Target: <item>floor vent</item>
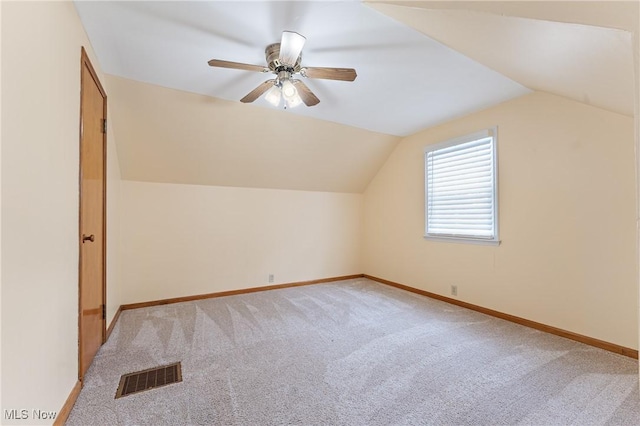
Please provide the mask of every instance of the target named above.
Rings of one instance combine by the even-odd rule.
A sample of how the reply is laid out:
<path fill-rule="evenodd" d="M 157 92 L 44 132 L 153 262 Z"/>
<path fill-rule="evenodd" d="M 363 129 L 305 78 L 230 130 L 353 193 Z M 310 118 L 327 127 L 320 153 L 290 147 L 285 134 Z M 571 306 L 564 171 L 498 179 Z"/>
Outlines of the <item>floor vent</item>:
<path fill-rule="evenodd" d="M 122 375 L 115 398 L 119 398 L 124 396 L 183 381 L 182 380 L 181 367 L 180 361 L 176 363 L 133 373 Z"/>

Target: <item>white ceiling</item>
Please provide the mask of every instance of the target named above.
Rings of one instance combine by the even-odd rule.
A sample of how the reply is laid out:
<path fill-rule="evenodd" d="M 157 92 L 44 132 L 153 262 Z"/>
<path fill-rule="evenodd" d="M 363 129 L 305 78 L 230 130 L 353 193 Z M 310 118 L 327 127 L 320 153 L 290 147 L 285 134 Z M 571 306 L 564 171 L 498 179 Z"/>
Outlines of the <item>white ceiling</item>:
<path fill-rule="evenodd" d="M 354 67 L 359 75 L 354 83 L 311 79 L 305 81 L 322 102 L 313 108 L 303 106 L 280 113 L 302 115 L 387 134 L 402 136 L 414 133 L 422 129 L 499 103 L 527 93 L 529 89 L 494 70 L 444 45 L 430 37 L 357 1 L 288 2 L 186 1 L 175 2 L 155 1 L 134 2 L 130 1 L 76 1 L 76 7 L 104 72 L 129 79 L 233 101 L 237 101 L 267 78 L 267 74 L 208 67 L 207 60 L 214 58 L 260 65 L 265 64 L 264 51 L 266 45 L 279 41 L 283 30 L 296 31 L 308 37 L 303 53 L 303 66 Z M 243 108 L 274 108 L 261 98 L 252 105 L 242 105 Z"/>

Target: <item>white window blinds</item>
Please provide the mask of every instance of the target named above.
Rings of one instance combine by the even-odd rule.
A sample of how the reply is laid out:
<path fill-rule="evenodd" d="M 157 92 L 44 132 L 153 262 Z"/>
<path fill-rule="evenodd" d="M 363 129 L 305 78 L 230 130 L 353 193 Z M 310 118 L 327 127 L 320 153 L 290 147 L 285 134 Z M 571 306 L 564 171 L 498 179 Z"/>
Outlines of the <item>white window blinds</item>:
<path fill-rule="evenodd" d="M 425 149 L 426 201 L 426 237 L 432 237 L 471 240 L 497 241 L 496 182 L 496 160 L 494 132 L 487 131 Z"/>

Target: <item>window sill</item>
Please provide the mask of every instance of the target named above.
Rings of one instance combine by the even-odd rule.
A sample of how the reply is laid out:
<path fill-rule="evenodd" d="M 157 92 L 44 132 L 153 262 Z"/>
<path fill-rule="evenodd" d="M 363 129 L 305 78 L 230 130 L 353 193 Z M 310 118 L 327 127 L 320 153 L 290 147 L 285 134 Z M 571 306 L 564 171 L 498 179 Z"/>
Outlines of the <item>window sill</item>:
<path fill-rule="evenodd" d="M 476 239 L 460 237 L 453 237 L 433 236 L 425 235 L 424 237 L 426 240 L 443 242 L 458 243 L 464 244 L 483 245 L 496 246 L 500 245 L 501 241 L 499 240 L 488 240 Z"/>

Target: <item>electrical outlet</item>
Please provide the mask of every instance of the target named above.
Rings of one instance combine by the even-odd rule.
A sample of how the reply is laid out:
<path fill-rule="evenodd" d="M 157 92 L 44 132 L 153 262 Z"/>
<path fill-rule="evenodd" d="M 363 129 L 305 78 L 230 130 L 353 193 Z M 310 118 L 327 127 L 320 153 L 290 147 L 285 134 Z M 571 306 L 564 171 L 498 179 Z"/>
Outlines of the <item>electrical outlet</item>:
<path fill-rule="evenodd" d="M 269 274 L 268 277 L 268 281 L 269 283 L 273 283 L 274 281 L 274 276 L 273 274 Z"/>
<path fill-rule="evenodd" d="M 451 295 L 456 296 L 457 296 L 457 285 L 451 285 Z"/>

